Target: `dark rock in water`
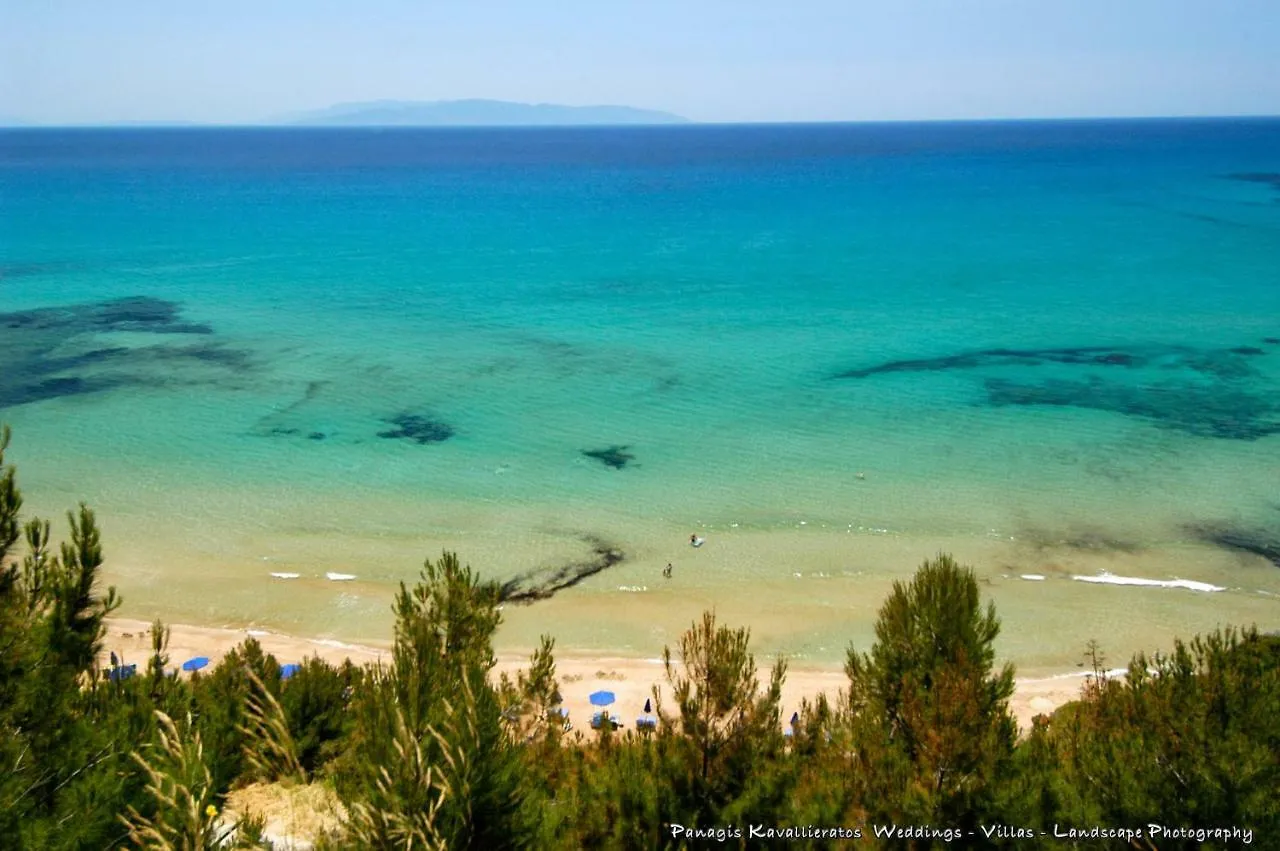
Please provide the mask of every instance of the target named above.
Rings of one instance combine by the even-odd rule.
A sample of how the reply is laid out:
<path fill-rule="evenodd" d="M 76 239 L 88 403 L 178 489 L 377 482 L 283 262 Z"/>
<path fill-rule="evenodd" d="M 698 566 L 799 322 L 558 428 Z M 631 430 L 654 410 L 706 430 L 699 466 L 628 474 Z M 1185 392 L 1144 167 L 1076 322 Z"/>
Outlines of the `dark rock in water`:
<path fill-rule="evenodd" d="M 592 458 L 613 469 L 623 469 L 636 457 L 627 451 L 630 447 L 626 445 L 614 445 L 605 449 L 589 450 L 581 450 L 581 454 L 587 457 Z"/>
<path fill-rule="evenodd" d="M 386 439 L 403 439 L 422 445 L 443 442 L 456 435 L 454 428 L 446 423 L 416 414 L 403 413 L 384 420 L 397 428 L 378 432 L 378 437 Z"/>
<path fill-rule="evenodd" d="M 1050 550 L 1065 549 L 1088 553 L 1118 553 L 1133 554 L 1143 551 L 1143 546 L 1135 542 L 1115 537 L 1104 530 L 1088 527 L 1078 526 L 1065 531 L 1057 531 L 1040 528 L 1022 528 L 1017 536 L 1019 541 L 1038 550 Z"/>
<path fill-rule="evenodd" d="M 1182 360 L 1181 366 L 1191 371 L 1221 379 L 1236 379 L 1257 375 L 1255 368 L 1244 359 L 1248 354 L 1224 349 L 1223 351 L 1210 351 L 1187 357 Z"/>
<path fill-rule="evenodd" d="M 145 357 L 159 362 L 181 360 L 204 363 L 242 372 L 250 371 L 253 366 L 252 360 L 247 352 L 213 343 L 204 343 L 197 345 L 179 346 L 171 345 L 151 346 L 139 349 L 125 350 L 140 359 Z"/>
<path fill-rule="evenodd" d="M 71 334 L 82 333 L 121 331 L 137 331 L 152 333 L 212 334 L 212 329 L 207 325 L 179 321 L 180 309 L 176 303 L 147 296 L 116 299 L 98 303 L 26 310 L 0 314 L 0 327 L 39 330 L 63 330 Z"/>
<path fill-rule="evenodd" d="M 1093 360 L 1094 363 L 1105 365 L 1112 365 L 1133 366 L 1138 363 L 1138 359 L 1132 354 L 1119 352 L 1108 352 L 1108 353 L 1096 356 Z"/>
<path fill-rule="evenodd" d="M 1246 182 L 1257 183 L 1270 186 L 1280 192 L 1280 173 L 1268 172 L 1247 172 L 1245 173 L 1234 173 L 1226 176 L 1230 179 Z"/>
<path fill-rule="evenodd" d="M 42 381 L 28 382 L 13 386 L 0 382 L 0 408 L 33 403 L 58 398 L 88 394 L 105 388 L 97 384 L 78 377 L 48 378 Z"/>
<path fill-rule="evenodd" d="M 18 263 L 6 265 L 0 264 L 0 280 L 15 278 L 59 273 L 75 269 L 77 264 L 63 261 L 61 262 L 40 262 Z"/>
<path fill-rule="evenodd" d="M 208 325 L 184 321 L 177 303 L 144 296 L 82 304 L 4 312 L 0 312 L 0 408 L 129 387 L 202 386 L 216 383 L 223 379 L 207 368 L 244 372 L 254 367 L 248 352 L 213 343 L 189 346 L 161 345 L 139 346 L 103 345 L 99 335 L 121 332 L 136 334 L 211 334 Z M 184 374 L 184 365 L 201 366 Z"/>
<path fill-rule="evenodd" d="M 1109 347 L 1085 346 L 1077 347 L 1034 349 L 1015 349 L 999 348 L 960 353 L 933 358 L 891 361 L 869 367 L 836 373 L 835 378 L 865 378 L 881 374 L 905 372 L 931 372 L 951 370 L 1019 366 L 1041 366 L 1047 364 L 1116 366 L 1132 367 L 1143 366 L 1154 356 L 1165 353 L 1159 350 L 1137 349 L 1118 349 Z"/>
<path fill-rule="evenodd" d="M 502 584 L 500 591 L 500 601 L 527 604 L 550 597 L 560 591 L 573 586 L 588 578 L 624 561 L 626 556 L 620 549 L 594 535 L 584 535 L 581 539 L 592 547 L 592 556 L 589 560 L 571 563 L 554 568 L 529 571 Z"/>
<path fill-rule="evenodd" d="M 883 374 L 1020 367 L 1037 367 L 1046 365 L 1120 367 L 1130 368 L 1159 367 L 1169 369 L 1184 369 L 1224 377 L 1240 377 L 1253 374 L 1252 367 L 1242 361 L 1241 357 L 1264 353 L 1251 347 L 1240 347 L 1222 350 L 1205 350 L 1184 346 L 1148 346 L 1107 347 L 1089 346 L 1037 349 L 1016 349 L 998 348 L 964 352 L 932 358 L 898 360 L 836 373 L 833 377 L 839 379 L 861 379 Z"/>
<path fill-rule="evenodd" d="M 1280 345 L 1280 337 L 1267 337 L 1263 339 L 1264 343 L 1271 345 Z"/>
<path fill-rule="evenodd" d="M 1239 528 L 1224 524 L 1211 524 L 1188 525 L 1187 530 L 1200 540 L 1228 550 L 1255 555 L 1267 560 L 1276 567 L 1280 567 L 1280 535 L 1254 528 Z"/>
<path fill-rule="evenodd" d="M 1089 346 L 1035 349 L 993 348 L 929 358 L 891 361 L 839 373 L 834 378 L 863 379 L 883 374 L 972 370 L 995 371 L 1010 368 L 1023 369 L 1053 365 L 1057 374 L 1040 381 L 1018 381 L 984 375 L 988 405 L 1058 406 L 1108 411 L 1147 420 L 1159 426 L 1208 437 L 1253 441 L 1280 432 L 1280 404 L 1274 391 L 1250 360 L 1267 352 L 1253 345 L 1225 349 L 1203 349 L 1179 345 L 1131 345 L 1116 347 Z M 1079 379 L 1062 378 L 1063 367 L 1080 368 Z M 1138 373 L 1132 377 L 1121 375 L 1117 367 Z"/>
<path fill-rule="evenodd" d="M 1022 383 L 990 378 L 985 383 L 989 405 L 1046 406 L 1069 407 L 1106 411 L 1144 419 L 1158 426 L 1199 436 L 1240 440 L 1257 440 L 1280 432 L 1280 407 L 1270 396 L 1250 393 L 1227 386 L 1178 383 L 1127 385 L 1088 381 L 1051 380 L 1039 383 Z"/>
<path fill-rule="evenodd" d="M 322 394 L 330 382 L 314 380 L 307 382 L 301 395 L 290 403 L 261 417 L 253 427 L 249 433 L 260 436 L 303 436 L 312 441 L 326 440 L 331 435 L 317 427 L 331 422 L 332 407 L 322 412 L 309 411 L 308 409 Z"/>

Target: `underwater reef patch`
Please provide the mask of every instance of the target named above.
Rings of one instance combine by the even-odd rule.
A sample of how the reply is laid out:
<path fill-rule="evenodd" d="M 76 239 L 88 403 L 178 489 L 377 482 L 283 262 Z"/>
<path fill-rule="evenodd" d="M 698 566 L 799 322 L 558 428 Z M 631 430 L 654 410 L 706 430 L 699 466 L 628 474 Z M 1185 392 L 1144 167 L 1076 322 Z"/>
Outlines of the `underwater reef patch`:
<path fill-rule="evenodd" d="M 1268 396 L 1228 388 L 1179 383 L 1124 385 L 1094 381 L 1051 380 L 1037 383 L 1022 383 L 999 379 L 988 379 L 984 384 L 990 406 L 1053 406 L 1098 410 L 1144 419 L 1157 426 L 1203 437 L 1251 441 L 1280 433 L 1280 407 Z"/>
<path fill-rule="evenodd" d="M 550 598 L 555 594 L 624 561 L 627 557 L 621 549 L 594 535 L 586 534 L 580 538 L 592 548 L 592 558 L 582 561 L 569 563 L 558 567 L 532 570 L 509 580 L 500 586 L 500 601 L 527 604 Z"/>
<path fill-rule="evenodd" d="M 99 336 L 114 333 L 209 336 L 214 332 L 209 325 L 184 319 L 179 304 L 145 295 L 99 302 L 0 312 L 0 409 L 52 399 L 105 392 L 122 388 L 206 385 L 218 383 L 230 374 L 248 371 L 255 365 L 249 352 L 211 341 L 192 344 L 103 345 Z"/>
<path fill-rule="evenodd" d="M 181 309 L 177 303 L 148 296 L 134 296 L 93 303 L 33 309 L 0 313 L 0 328 L 31 330 L 59 330 L 69 335 L 121 331 L 182 334 L 212 334 L 212 328 L 206 324 L 186 322 L 180 319 Z"/>
<path fill-rule="evenodd" d="M 1269 351 L 1251 344 L 1222 348 L 1200 348 L 1178 345 L 1127 345 L 1112 347 L 1091 346 L 1025 349 L 991 348 L 929 358 L 894 360 L 833 374 L 834 379 L 864 379 L 887 374 L 935 373 L 956 370 L 997 372 L 1006 368 L 1028 369 L 1055 366 L 1055 376 L 1022 380 L 990 375 L 981 377 L 987 405 L 992 407 L 1015 406 L 1071 407 L 1106 411 L 1145 420 L 1158 426 L 1204 437 L 1251 441 L 1280 433 L 1280 408 L 1275 387 L 1254 364 Z M 1064 367 L 1081 375 L 1070 379 Z"/>
<path fill-rule="evenodd" d="M 426 445 L 443 442 L 455 436 L 455 429 L 447 423 L 430 417 L 404 412 L 383 420 L 396 428 L 378 432 L 377 436 L 384 439 L 401 439 L 410 441 L 419 445 Z"/>
<path fill-rule="evenodd" d="M 305 436 L 309 439 L 320 440 L 328 437 L 328 433 L 322 430 L 315 421 L 318 417 L 315 411 L 302 410 L 316 401 L 328 385 L 329 381 L 319 380 L 308 381 L 301 396 L 284 407 L 270 412 L 259 419 L 251 430 L 249 434 L 266 437 L 290 437 Z"/>
<path fill-rule="evenodd" d="M 1259 184 L 1270 187 L 1278 193 L 1280 193 L 1280 173 L 1270 172 L 1243 172 L 1225 175 L 1228 179 L 1245 182 Z"/>
<path fill-rule="evenodd" d="M 843 371 L 832 376 L 838 379 L 861 379 L 884 374 L 908 372 L 934 372 L 1015 366 L 1027 367 L 1048 364 L 1089 365 L 1132 367 L 1143 365 L 1149 360 L 1145 354 L 1113 348 L 1091 346 L 1053 349 L 1019 349 L 997 348 L 958 353 L 939 357 L 888 361 L 868 367 Z"/>
<path fill-rule="evenodd" d="M 1228 550 L 1260 557 L 1270 562 L 1273 566 L 1280 567 L 1280 535 L 1257 527 L 1239 527 L 1224 523 L 1206 523 L 1202 524 L 1190 524 L 1185 527 L 1189 533 L 1201 541 Z"/>
<path fill-rule="evenodd" d="M 1086 553 L 1115 553 L 1134 554 L 1142 551 L 1145 547 L 1135 542 L 1118 538 L 1100 529 L 1092 527 L 1079 526 L 1063 531 L 1057 531 L 1041 528 L 1025 528 L 1020 530 L 1017 536 L 1018 540 L 1037 550 L 1066 549 Z"/>
<path fill-rule="evenodd" d="M 0 264 L 0 280 L 56 274 L 72 271 L 80 268 L 80 264 L 67 261 L 42 261 L 38 262 L 23 262 L 4 264 Z"/>
<path fill-rule="evenodd" d="M 630 445 L 614 445 L 606 448 L 590 450 L 584 449 L 580 451 L 582 455 L 598 461 L 604 465 L 613 469 L 623 469 L 631 462 L 635 460 L 635 456 L 629 452 Z"/>
<path fill-rule="evenodd" d="M 1092 346 L 1032 349 L 993 348 L 929 358 L 894 360 L 862 368 L 846 370 L 832 375 L 836 379 L 862 379 L 884 374 L 908 372 L 934 372 L 1009 367 L 1036 367 L 1048 365 L 1175 369 L 1183 368 L 1226 377 L 1236 377 L 1252 374 L 1251 365 L 1241 362 L 1241 358 L 1266 353 L 1261 350 L 1241 351 L 1244 347 L 1221 350 L 1202 350 L 1184 345 L 1106 347 Z"/>

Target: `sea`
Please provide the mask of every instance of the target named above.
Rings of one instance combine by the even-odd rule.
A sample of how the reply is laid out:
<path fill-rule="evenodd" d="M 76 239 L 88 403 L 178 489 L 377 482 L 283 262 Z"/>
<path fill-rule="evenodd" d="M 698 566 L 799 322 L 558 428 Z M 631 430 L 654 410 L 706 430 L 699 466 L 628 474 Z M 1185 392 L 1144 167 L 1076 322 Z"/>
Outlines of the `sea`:
<path fill-rule="evenodd" d="M 1092 639 L 1113 664 L 1222 626 L 1280 627 L 1280 118 L 586 128 L 348 128 L 16 129 L 0 131 L 0 421 L 9 424 L 28 515 L 61 519 L 81 501 L 96 510 L 122 615 L 359 642 L 390 639 L 392 594 L 447 550 L 506 589 L 499 650 L 524 653 L 549 633 L 561 654 L 655 659 L 706 609 L 726 625 L 750 627 L 756 656 L 831 667 L 870 645 L 879 606 L 923 561 L 947 552 L 971 567 L 1004 625 L 996 648 L 1025 675 L 1077 671 Z"/>

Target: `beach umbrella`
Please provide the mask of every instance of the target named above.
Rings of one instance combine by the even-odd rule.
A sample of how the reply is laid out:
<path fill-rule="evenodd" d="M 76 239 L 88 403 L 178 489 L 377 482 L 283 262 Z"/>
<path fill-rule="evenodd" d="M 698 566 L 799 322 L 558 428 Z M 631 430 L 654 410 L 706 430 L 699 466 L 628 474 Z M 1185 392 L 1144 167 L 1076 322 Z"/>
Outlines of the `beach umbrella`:
<path fill-rule="evenodd" d="M 651 704 L 651 700 L 647 698 L 644 706 L 644 710 L 643 710 L 645 714 L 650 714 L 652 711 Z"/>
<path fill-rule="evenodd" d="M 599 706 L 606 706 L 613 703 L 616 699 L 614 693 L 610 691 L 598 691 L 589 695 L 589 700 L 592 705 Z"/>
<path fill-rule="evenodd" d="M 300 664 L 292 663 L 281 666 L 281 679 L 287 679 L 297 673 L 301 668 Z"/>
<path fill-rule="evenodd" d="M 190 659 L 183 663 L 181 667 L 185 671 L 196 671 L 203 668 L 209 664 L 210 660 L 206 657 L 201 656 Z"/>

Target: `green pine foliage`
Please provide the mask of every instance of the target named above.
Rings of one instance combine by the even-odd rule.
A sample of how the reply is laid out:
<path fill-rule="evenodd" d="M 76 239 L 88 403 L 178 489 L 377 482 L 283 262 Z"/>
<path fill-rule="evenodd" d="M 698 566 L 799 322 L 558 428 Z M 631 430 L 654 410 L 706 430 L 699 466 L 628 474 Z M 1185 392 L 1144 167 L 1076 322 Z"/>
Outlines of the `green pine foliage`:
<path fill-rule="evenodd" d="M 288 732 L 297 746 L 297 759 L 308 776 L 315 776 L 340 753 L 345 739 L 353 729 L 352 717 L 349 710 L 350 696 L 361 688 L 363 672 L 349 661 L 340 667 L 331 666 L 317 657 L 312 657 L 299 664 L 299 668 L 281 687 L 279 698 L 288 726 Z"/>
<path fill-rule="evenodd" d="M 22 499 L 13 467 L 3 464 L 10 432 L 0 429 L 0 835 L 20 846 L 51 848 L 106 847 L 121 834 L 116 818 L 131 794 L 141 786 L 124 771 L 133 743 L 125 737 L 134 726 L 130 707 L 104 701 L 105 685 L 97 680 L 94 669 L 104 633 L 103 619 L 120 604 L 113 589 L 100 590 L 98 580 L 102 559 L 100 537 L 92 511 L 83 506 L 69 515 L 70 539 L 54 552 L 50 523 L 36 519 L 21 522 Z M 21 557 L 16 550 L 20 541 L 25 545 Z"/>
<path fill-rule="evenodd" d="M 202 738 L 204 753 L 210 769 L 213 785 L 218 795 L 225 795 L 236 779 L 245 775 L 248 765 L 245 754 L 246 740 L 245 727 L 249 722 L 248 709 L 253 677 L 257 678 L 273 696 L 278 695 L 281 686 L 280 667 L 274 657 L 264 653 L 259 642 L 251 637 L 227 653 L 216 667 L 207 675 L 196 673 L 190 680 L 196 725 Z"/>
<path fill-rule="evenodd" d="M 664 665 L 676 712 L 670 715 L 662 704 L 660 691 L 654 693 L 659 721 L 659 753 L 657 782 L 675 789 L 676 808 L 663 816 L 667 821 L 691 828 L 736 823 L 747 818 L 768 823 L 778 817 L 785 792 L 774 784 L 768 767 L 782 756 L 781 691 L 786 676 L 786 662 L 780 658 L 773 667 L 767 687 L 760 689 L 754 657 L 749 650 L 749 630 L 718 625 L 714 614 L 709 612 L 681 636 L 675 656 L 669 647 L 664 649 Z"/>
<path fill-rule="evenodd" d="M 845 717 L 852 730 L 849 754 L 851 769 L 860 777 L 856 812 L 874 821 L 910 824 L 939 824 L 977 832 L 980 823 L 994 822 L 997 780 L 1012 760 L 1017 727 L 1007 708 L 1014 686 L 1012 665 L 996 670 L 994 642 L 1001 628 L 992 604 L 983 609 L 974 572 L 945 554 L 923 564 L 909 584 L 897 583 L 881 610 L 875 627 L 876 641 L 868 654 L 850 650 L 846 667 L 850 682 Z"/>
<path fill-rule="evenodd" d="M 531 815 L 522 786 L 524 764 L 503 717 L 500 696 L 488 678 L 495 661 L 491 639 L 500 621 L 498 585 L 481 581 L 448 552 L 436 562 L 426 561 L 420 582 L 411 589 L 402 584 L 394 606 L 396 624 L 391 666 L 370 669 L 352 705 L 353 727 L 348 749 L 335 770 L 339 791 L 349 811 L 360 814 L 360 843 L 373 848 L 402 847 L 401 836 L 410 835 L 456 848 L 496 849 L 525 847 L 531 834 Z M 420 823 L 422 813 L 431 813 L 430 824 Z"/>
<path fill-rule="evenodd" d="M 1049 721 L 1038 725 L 1021 749 L 1034 756 L 1019 779 L 1023 810 L 1036 824 L 1094 823 L 1143 829 L 1153 823 L 1207 827 L 1249 826 L 1257 836 L 1280 836 L 1280 638 L 1227 629 L 1175 644 L 1172 654 L 1135 657 L 1124 680 L 1099 678 L 1082 701 L 1059 710 Z M 1166 843 L 1159 848 L 1199 847 L 1198 843 Z"/>

